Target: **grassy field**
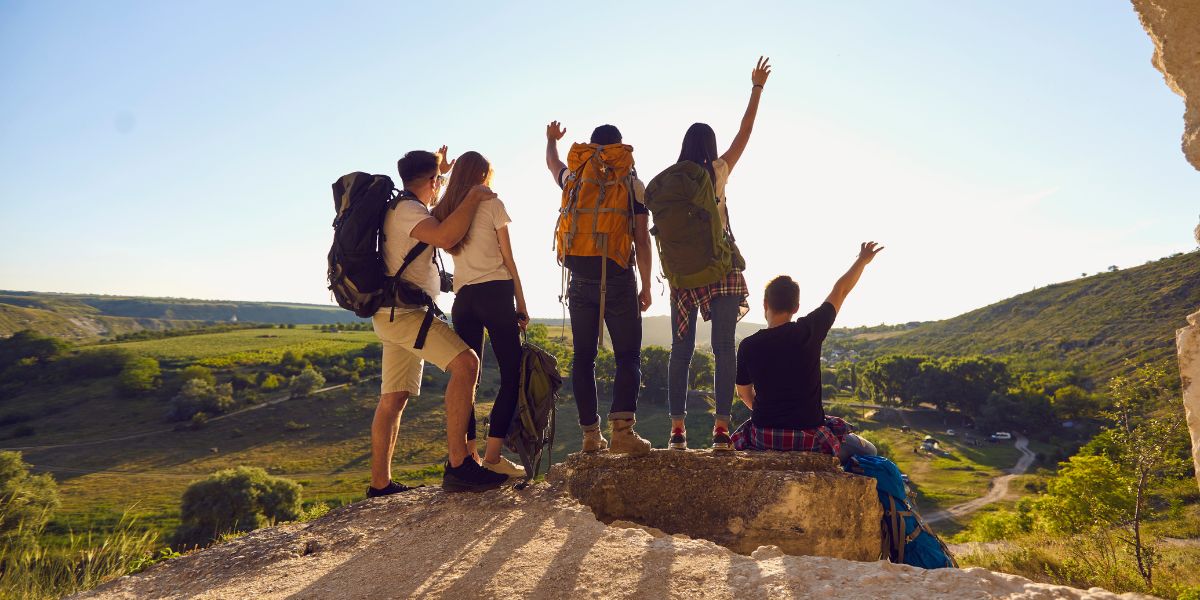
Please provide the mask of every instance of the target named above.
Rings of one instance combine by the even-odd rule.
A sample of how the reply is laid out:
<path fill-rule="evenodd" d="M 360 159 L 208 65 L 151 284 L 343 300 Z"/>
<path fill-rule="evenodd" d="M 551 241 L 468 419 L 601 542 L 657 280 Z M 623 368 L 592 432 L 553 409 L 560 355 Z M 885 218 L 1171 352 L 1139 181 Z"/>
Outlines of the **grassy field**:
<path fill-rule="evenodd" d="M 295 329 L 250 329 L 220 333 L 192 335 L 159 339 L 85 346 L 83 350 L 103 348 L 122 348 L 137 354 L 153 357 L 168 366 L 181 366 L 198 364 L 214 368 L 224 368 L 278 363 L 285 352 L 291 351 L 299 355 L 312 352 L 323 353 L 337 353 L 358 350 L 379 341 L 373 331 L 322 332 L 310 326 L 302 326 Z"/>

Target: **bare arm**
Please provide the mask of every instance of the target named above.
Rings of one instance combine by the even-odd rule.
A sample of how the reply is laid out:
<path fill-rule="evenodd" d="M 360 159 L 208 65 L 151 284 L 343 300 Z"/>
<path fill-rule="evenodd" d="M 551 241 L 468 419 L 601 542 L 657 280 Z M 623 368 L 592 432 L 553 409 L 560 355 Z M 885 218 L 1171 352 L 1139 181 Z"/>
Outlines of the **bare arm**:
<path fill-rule="evenodd" d="M 518 324 L 522 331 L 526 329 L 529 319 L 521 282 L 512 251 L 508 226 L 497 229 L 497 234 L 503 261 L 513 280 L 516 300 L 516 309 L 518 313 Z"/>
<path fill-rule="evenodd" d="M 760 58 L 752 74 L 752 80 L 753 86 L 749 102 L 741 122 L 740 127 L 729 148 L 721 157 L 728 165 L 731 171 L 739 160 L 747 145 L 754 125 L 761 95 L 770 72 L 769 58 Z"/>
<path fill-rule="evenodd" d="M 547 138 L 546 159 L 546 165 L 557 184 L 559 174 L 566 166 L 559 157 L 557 146 L 557 142 L 563 138 L 566 132 L 565 128 L 561 128 L 559 121 L 552 121 L 547 127 L 546 134 Z"/>
<path fill-rule="evenodd" d="M 862 243 L 860 247 L 860 253 L 851 267 L 835 284 L 826 301 L 833 305 L 835 312 L 839 312 L 845 299 L 857 283 L 866 265 L 872 261 L 875 255 L 882 250 L 884 246 L 877 246 L 876 241 Z"/>
<path fill-rule="evenodd" d="M 648 215 L 635 215 L 634 241 L 635 245 L 635 258 L 640 279 L 639 305 L 642 312 L 646 311 L 652 303 L 651 288 L 652 259 L 650 237 L 648 230 Z"/>
<path fill-rule="evenodd" d="M 411 230 L 411 237 L 435 247 L 445 249 L 454 246 L 466 235 L 481 201 L 495 196 L 490 189 L 481 184 L 472 188 L 462 203 L 445 220 L 440 222 L 436 218 L 431 217 L 420 222 Z"/>
<path fill-rule="evenodd" d="M 739 397 L 744 404 L 753 411 L 754 401 L 756 397 L 756 393 L 753 384 L 749 385 L 736 385 L 736 390 Z"/>

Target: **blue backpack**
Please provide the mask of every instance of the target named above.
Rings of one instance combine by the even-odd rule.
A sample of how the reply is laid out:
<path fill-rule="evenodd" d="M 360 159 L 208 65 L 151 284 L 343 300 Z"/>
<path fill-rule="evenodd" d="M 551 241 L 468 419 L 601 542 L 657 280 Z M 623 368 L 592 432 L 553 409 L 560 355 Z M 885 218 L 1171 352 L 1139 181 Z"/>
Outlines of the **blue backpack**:
<path fill-rule="evenodd" d="M 900 471 L 893 461 L 883 457 L 861 455 L 850 458 L 845 470 L 876 479 L 877 493 L 883 509 L 881 554 L 879 559 L 887 558 L 892 562 L 932 569 L 958 566 L 946 545 L 931 531 L 908 501 Z"/>

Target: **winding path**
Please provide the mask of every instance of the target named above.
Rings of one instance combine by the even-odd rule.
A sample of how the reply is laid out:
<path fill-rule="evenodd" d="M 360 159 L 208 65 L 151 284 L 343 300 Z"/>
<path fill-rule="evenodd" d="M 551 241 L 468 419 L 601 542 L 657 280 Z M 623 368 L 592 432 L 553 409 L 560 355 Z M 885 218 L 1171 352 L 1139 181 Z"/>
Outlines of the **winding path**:
<path fill-rule="evenodd" d="M 1036 456 L 1028 447 L 1028 439 L 1019 434 L 1014 446 L 1021 452 L 1021 456 L 1015 466 L 1005 475 L 995 478 L 991 481 L 989 493 L 981 497 L 949 508 L 944 510 L 931 513 L 924 518 L 926 523 L 932 523 L 948 519 L 961 517 L 972 513 L 987 505 L 1000 501 L 1008 495 L 1009 482 L 1018 475 L 1024 474 L 1035 460 Z"/>

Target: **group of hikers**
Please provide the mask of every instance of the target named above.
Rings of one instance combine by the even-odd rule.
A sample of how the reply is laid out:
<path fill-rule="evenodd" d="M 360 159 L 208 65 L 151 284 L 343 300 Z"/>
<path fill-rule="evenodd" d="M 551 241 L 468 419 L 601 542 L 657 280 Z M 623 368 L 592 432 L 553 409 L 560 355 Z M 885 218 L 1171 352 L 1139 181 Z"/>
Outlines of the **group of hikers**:
<path fill-rule="evenodd" d="M 564 163 L 557 148 L 566 131 L 557 120 L 546 126 L 546 166 L 562 193 L 555 239 L 572 333 L 571 385 L 583 434 L 581 451 L 647 455 L 652 445 L 634 430 L 641 376 L 641 314 L 651 306 L 652 238 L 657 244 L 662 270 L 669 284 L 672 333 L 668 377 L 671 426 L 666 446 L 683 451 L 689 447 L 685 419 L 698 318 L 712 322 L 711 348 L 715 359 L 713 450 L 778 450 L 822 452 L 842 457 L 875 454 L 875 448 L 840 419 L 826 416 L 821 405 L 820 348 L 844 301 L 881 247 L 874 242 L 861 243 L 857 258 L 819 307 L 799 319 L 799 284 L 784 274 L 767 284 L 762 302 L 768 327 L 744 339 L 735 351 L 735 325 L 750 309 L 744 259 L 735 243 L 725 188 L 748 143 L 771 65 L 761 57 L 752 73 L 751 95 L 737 134 L 722 154 L 711 126 L 696 122 L 684 135 L 678 162 L 644 185 L 635 171 L 632 150 L 615 125 L 596 126 L 587 143 L 573 144 Z M 379 237 L 384 273 L 421 299 L 366 305 L 383 348 L 381 396 L 371 428 L 371 479 L 368 498 L 410 490 L 390 478 L 401 414 L 408 400 L 420 394 L 425 360 L 450 374 L 445 396 L 448 457 L 442 481 L 446 491 L 477 491 L 497 487 L 527 471 L 500 454 L 517 406 L 522 351 L 521 334 L 530 323 L 520 275 L 513 255 L 505 205 L 490 187 L 493 170 L 486 157 L 472 150 L 451 161 L 444 146 L 436 152 L 418 150 L 406 153 L 396 164 L 403 187 L 387 204 Z M 474 404 L 486 332 L 496 359 L 501 383 L 491 410 L 482 457 L 477 446 Z M 598 348 L 608 331 L 615 363 L 607 439 L 601 427 L 595 373 Z M 436 296 L 443 291 L 455 292 L 450 325 L 437 317 Z M 753 416 L 734 430 L 730 424 L 735 392 Z M 348 295 L 358 291 L 337 277 L 331 250 L 331 289 Z M 445 250 L 454 262 L 452 278 L 442 268 L 437 250 Z M 369 178 L 345 184 L 366 190 L 375 184 Z"/>

